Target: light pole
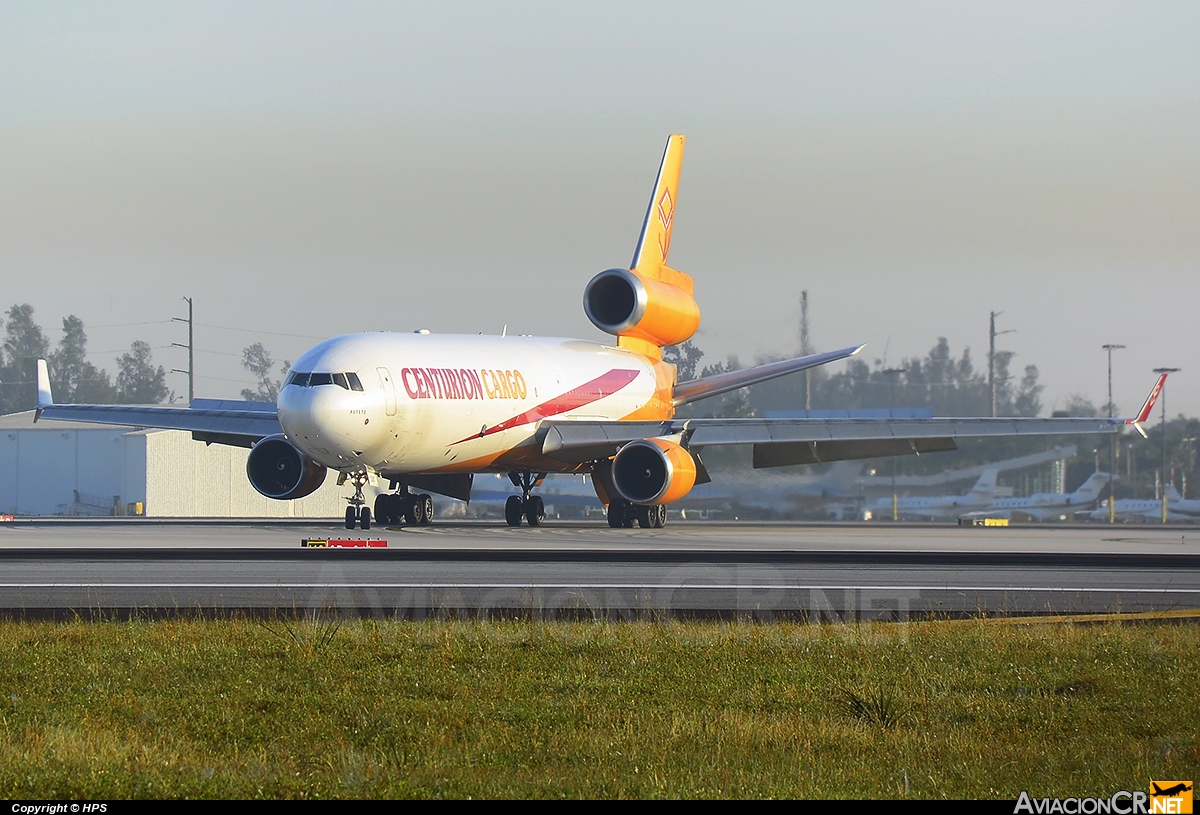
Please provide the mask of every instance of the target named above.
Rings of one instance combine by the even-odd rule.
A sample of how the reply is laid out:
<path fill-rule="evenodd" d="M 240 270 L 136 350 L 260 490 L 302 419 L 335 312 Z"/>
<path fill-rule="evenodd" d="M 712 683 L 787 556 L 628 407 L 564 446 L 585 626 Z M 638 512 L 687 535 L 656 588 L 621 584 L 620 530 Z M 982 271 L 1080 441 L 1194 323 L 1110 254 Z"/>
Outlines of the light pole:
<path fill-rule="evenodd" d="M 907 373 L 907 369 L 903 368 L 887 368 L 881 372 L 889 377 L 890 388 L 889 405 L 889 420 L 893 418 L 892 414 L 894 411 L 894 394 L 895 380 L 897 375 Z M 895 483 L 897 464 L 897 456 L 892 456 L 891 478 L 892 496 L 892 519 L 894 522 L 898 521 L 898 496 Z"/>
<path fill-rule="evenodd" d="M 995 364 L 997 353 L 995 349 L 995 338 L 1000 335 L 1011 333 L 1015 333 L 1015 329 L 1011 329 L 997 332 L 995 325 L 996 318 L 1004 312 L 990 312 L 989 329 L 989 378 L 988 383 L 991 396 L 991 414 L 993 418 L 997 416 L 998 400 Z"/>
<path fill-rule="evenodd" d="M 186 322 L 188 326 L 188 341 L 186 346 L 180 343 L 171 343 L 172 347 L 186 347 L 188 351 L 188 368 L 186 372 L 188 376 L 188 402 L 189 408 L 194 399 L 194 347 L 193 300 L 189 297 L 181 298 L 188 303 L 189 309 L 187 318 L 172 317 L 170 321 Z M 179 369 L 172 369 L 172 373 L 186 373 Z"/>
<path fill-rule="evenodd" d="M 1165 381 L 1159 397 L 1162 408 L 1161 416 L 1162 436 L 1162 459 L 1160 479 L 1161 490 L 1161 520 L 1164 525 L 1167 521 L 1167 502 L 1166 479 L 1167 475 L 1166 466 L 1166 435 L 1165 412 Z M 1165 367 L 1153 369 L 1155 373 L 1162 375 L 1178 372 L 1181 368 L 1170 368 Z"/>
<path fill-rule="evenodd" d="M 1116 434 L 1114 433 L 1110 438 L 1109 499 L 1109 524 L 1115 523 L 1115 468 Z M 1112 351 L 1126 348 L 1126 345 L 1109 343 L 1101 347 L 1107 352 L 1108 362 L 1108 391 L 1107 412 L 1109 419 L 1113 417 L 1114 410 L 1112 390 Z"/>

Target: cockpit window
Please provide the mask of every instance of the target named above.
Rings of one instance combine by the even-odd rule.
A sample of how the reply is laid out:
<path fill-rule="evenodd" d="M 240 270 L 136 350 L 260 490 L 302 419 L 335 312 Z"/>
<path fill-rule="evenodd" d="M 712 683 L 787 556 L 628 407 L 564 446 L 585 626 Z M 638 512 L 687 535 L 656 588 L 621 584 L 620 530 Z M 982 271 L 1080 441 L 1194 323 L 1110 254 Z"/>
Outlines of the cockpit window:
<path fill-rule="evenodd" d="M 286 384 L 302 387 L 315 387 L 325 385 L 336 385 L 344 389 L 364 391 L 359 379 L 355 373 L 294 372 L 289 377 Z"/>

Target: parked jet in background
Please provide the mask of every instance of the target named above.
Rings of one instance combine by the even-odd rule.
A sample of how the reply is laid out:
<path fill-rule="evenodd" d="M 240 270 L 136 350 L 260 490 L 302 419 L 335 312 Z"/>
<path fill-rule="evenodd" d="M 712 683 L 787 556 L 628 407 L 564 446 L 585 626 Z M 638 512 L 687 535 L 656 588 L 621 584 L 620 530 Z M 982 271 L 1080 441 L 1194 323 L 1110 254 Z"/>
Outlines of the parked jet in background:
<path fill-rule="evenodd" d="M 434 517 L 432 497 L 413 488 L 469 500 L 475 473 L 507 473 L 522 490 L 506 502 L 506 521 L 513 526 L 542 524 L 545 502 L 533 492 L 550 472 L 587 473 L 613 527 L 662 527 L 667 507 L 709 479 L 700 452 L 711 445 L 752 445 L 755 468 L 955 450 L 957 438 L 1116 432 L 1119 425 L 1145 420 L 1001 418 L 863 419 L 675 419 L 676 407 L 858 354 L 858 345 L 678 383 L 676 368 L 663 360 L 663 348 L 689 340 L 701 323 L 692 277 L 668 267 L 685 137 L 673 134 L 668 139 L 630 267 L 602 270 L 584 287 L 583 310 L 594 326 L 616 337 L 615 345 L 560 338 L 409 333 L 357 333 L 326 340 L 301 355 L 290 370 L 275 406 L 196 399 L 189 407 L 55 404 L 46 361 L 38 360 L 38 417 L 191 431 L 197 441 L 248 447 L 247 475 L 254 488 L 271 499 L 289 500 L 313 493 L 332 468 L 355 488 L 345 515 L 346 527 L 370 527 L 373 515 L 362 490 L 369 484 L 391 485 L 374 500 L 374 517 L 389 523 L 426 524 Z"/>
<path fill-rule="evenodd" d="M 1116 499 L 1113 509 L 1116 517 L 1125 520 L 1143 520 L 1162 521 L 1162 499 Z M 1182 522 L 1200 520 L 1200 500 L 1182 498 L 1173 484 L 1168 484 L 1166 489 L 1167 503 L 1167 521 Z M 1109 517 L 1109 509 L 1105 506 L 1090 513 L 1088 517 L 1093 520 L 1107 521 Z"/>
<path fill-rule="evenodd" d="M 1074 493 L 1036 493 L 1026 498 L 1008 498 L 998 499 L 985 509 L 963 514 L 964 518 L 1028 518 L 1036 520 L 1058 520 L 1077 513 L 1094 503 L 1111 477 L 1108 473 L 1095 472 Z"/>
<path fill-rule="evenodd" d="M 999 469 L 989 468 L 983 472 L 971 490 L 966 494 L 945 496 L 901 497 L 896 500 L 895 508 L 900 518 L 918 517 L 931 519 L 960 517 L 964 512 L 972 509 L 990 506 L 995 500 Z M 891 519 L 893 510 L 893 500 L 890 496 L 877 500 L 864 509 L 864 519 Z"/>

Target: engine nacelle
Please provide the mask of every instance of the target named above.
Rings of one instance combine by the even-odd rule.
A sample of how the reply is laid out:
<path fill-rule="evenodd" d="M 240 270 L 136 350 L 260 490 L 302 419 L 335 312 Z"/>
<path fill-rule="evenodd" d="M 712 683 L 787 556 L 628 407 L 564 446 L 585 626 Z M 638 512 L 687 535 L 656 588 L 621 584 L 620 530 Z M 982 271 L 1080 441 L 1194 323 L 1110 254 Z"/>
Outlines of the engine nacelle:
<path fill-rule="evenodd" d="M 622 498 L 634 504 L 666 504 L 682 498 L 696 483 L 696 464 L 690 453 L 677 443 L 661 439 L 643 439 L 630 442 L 623 446 L 614 458 L 611 470 L 613 485 Z"/>
<path fill-rule="evenodd" d="M 267 437 L 259 441 L 252 449 L 248 456 L 246 468 L 248 478 L 253 487 L 268 498 L 286 500 L 304 497 L 316 491 L 323 483 L 328 470 L 307 456 L 284 436 L 280 434 Z"/>
<path fill-rule="evenodd" d="M 599 273 L 586 286 L 584 294 L 584 310 L 590 321 L 598 328 L 610 334 L 633 337 L 651 342 L 661 347 L 678 344 L 690 338 L 699 326 L 700 312 L 695 300 L 687 290 L 662 280 L 648 278 L 632 270 L 614 268 Z"/>

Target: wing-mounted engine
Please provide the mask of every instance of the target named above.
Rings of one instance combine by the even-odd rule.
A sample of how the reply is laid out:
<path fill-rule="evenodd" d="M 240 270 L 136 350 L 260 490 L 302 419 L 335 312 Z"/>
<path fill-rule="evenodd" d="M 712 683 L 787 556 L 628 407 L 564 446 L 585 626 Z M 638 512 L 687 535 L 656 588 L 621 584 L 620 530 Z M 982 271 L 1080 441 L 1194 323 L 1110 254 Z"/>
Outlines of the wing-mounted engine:
<path fill-rule="evenodd" d="M 691 286 L 676 283 L 690 284 L 690 277 L 660 266 L 661 275 L 657 279 L 629 269 L 609 269 L 598 274 L 588 283 L 584 293 L 584 310 L 590 321 L 601 330 L 619 337 L 645 341 L 659 348 L 684 342 L 694 334 L 700 324 L 700 311 L 692 295 Z"/>
<path fill-rule="evenodd" d="M 258 442 L 249 453 L 246 468 L 249 481 L 257 491 L 269 498 L 283 500 L 305 497 L 318 489 L 325 480 L 327 469 L 308 457 L 282 434 L 267 437 Z"/>
<path fill-rule="evenodd" d="M 632 503 L 647 505 L 671 503 L 685 496 L 697 481 L 697 465 L 691 454 L 678 443 L 664 439 L 641 439 L 630 442 L 622 447 L 613 460 L 611 472 L 613 485 L 622 498 Z"/>

